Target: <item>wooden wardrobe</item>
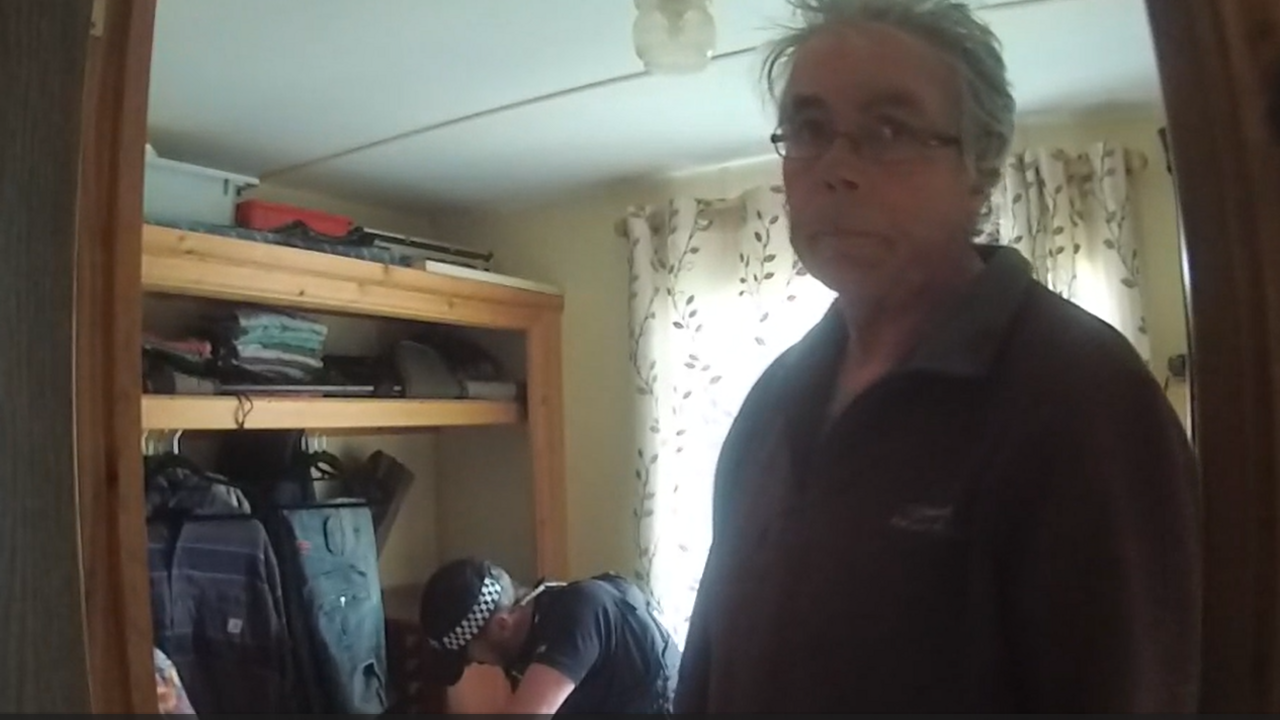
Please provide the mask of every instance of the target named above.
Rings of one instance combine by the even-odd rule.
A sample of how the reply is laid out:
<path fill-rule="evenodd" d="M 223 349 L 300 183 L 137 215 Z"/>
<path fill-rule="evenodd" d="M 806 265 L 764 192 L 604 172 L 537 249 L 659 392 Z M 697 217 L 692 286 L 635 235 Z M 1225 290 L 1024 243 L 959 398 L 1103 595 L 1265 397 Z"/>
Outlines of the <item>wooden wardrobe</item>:
<path fill-rule="evenodd" d="M 334 435 L 455 433 L 503 428 L 519 437 L 521 447 L 502 468 L 523 486 L 529 543 L 537 576 L 563 577 L 567 574 L 561 352 L 562 295 L 484 280 L 387 265 L 317 252 L 145 224 L 141 214 L 151 38 L 156 0 L 83 0 L 92 11 L 86 67 L 75 293 L 77 471 L 89 698 L 95 712 L 156 713 L 141 456 L 144 431 L 235 432 L 241 429 L 297 429 Z M 229 396 L 143 395 L 140 356 L 145 307 L 157 298 L 199 303 L 252 303 L 347 319 L 346 323 L 440 323 L 507 338 L 509 346 L 522 347 L 524 401 L 250 397 L 251 403 Z M 469 482 L 472 473 L 455 461 L 435 479 L 438 484 Z M 403 613 L 412 599 L 412 587 L 386 607 Z M 395 523 L 429 522 L 401 510 Z M 479 519 L 468 535 L 482 536 L 489 531 Z"/>

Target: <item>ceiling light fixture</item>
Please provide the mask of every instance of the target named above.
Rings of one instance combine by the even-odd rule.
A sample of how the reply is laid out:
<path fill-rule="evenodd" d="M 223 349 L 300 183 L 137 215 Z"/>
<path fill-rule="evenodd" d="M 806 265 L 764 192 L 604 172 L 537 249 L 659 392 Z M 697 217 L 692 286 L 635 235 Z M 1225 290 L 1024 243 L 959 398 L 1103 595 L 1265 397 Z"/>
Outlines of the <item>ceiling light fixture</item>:
<path fill-rule="evenodd" d="M 705 68 L 714 54 L 716 37 L 715 21 L 709 10 L 709 0 L 634 0 L 638 14 L 633 26 L 633 40 L 636 54 L 650 73 L 683 74 L 697 72 Z"/>

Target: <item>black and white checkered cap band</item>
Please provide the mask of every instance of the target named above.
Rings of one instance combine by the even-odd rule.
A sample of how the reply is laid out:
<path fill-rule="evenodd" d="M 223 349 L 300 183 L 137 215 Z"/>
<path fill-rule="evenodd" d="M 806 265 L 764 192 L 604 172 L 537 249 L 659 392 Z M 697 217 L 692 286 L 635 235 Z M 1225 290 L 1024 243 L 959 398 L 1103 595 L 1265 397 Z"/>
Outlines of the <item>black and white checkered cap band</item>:
<path fill-rule="evenodd" d="M 456 651 L 462 649 L 482 630 L 497 606 L 501 593 L 501 585 L 492 578 L 485 578 L 478 597 L 472 608 L 460 624 L 442 638 L 441 643 L 447 649 Z"/>

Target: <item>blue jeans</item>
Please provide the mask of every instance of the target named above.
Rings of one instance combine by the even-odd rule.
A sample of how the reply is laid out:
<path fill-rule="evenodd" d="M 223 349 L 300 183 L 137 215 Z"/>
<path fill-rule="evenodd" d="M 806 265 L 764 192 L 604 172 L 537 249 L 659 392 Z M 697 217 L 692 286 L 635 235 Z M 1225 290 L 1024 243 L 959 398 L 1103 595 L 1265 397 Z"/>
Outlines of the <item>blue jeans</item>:
<path fill-rule="evenodd" d="M 323 506 L 282 511 L 296 543 L 299 592 L 293 594 L 295 607 L 290 609 L 306 620 L 315 672 L 313 682 L 323 683 L 321 688 L 308 688 L 328 706 L 320 711 L 347 714 L 381 714 L 387 707 L 387 673 L 385 627 L 374 530 L 370 509 L 365 506 Z"/>

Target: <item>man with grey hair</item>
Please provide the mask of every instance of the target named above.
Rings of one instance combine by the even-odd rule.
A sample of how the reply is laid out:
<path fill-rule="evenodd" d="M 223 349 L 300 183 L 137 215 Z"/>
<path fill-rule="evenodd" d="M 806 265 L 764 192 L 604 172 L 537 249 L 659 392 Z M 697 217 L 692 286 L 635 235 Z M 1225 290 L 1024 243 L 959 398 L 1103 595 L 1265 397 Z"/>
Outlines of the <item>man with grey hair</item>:
<path fill-rule="evenodd" d="M 1196 711 L 1199 669 L 1200 551 L 1196 465 L 1184 430 L 1140 356 L 1116 330 L 1036 283 L 1016 249 L 975 245 L 974 232 L 1011 140 L 1015 110 L 998 41 L 964 4 L 952 0 L 804 0 L 804 25 L 778 42 L 765 66 L 780 105 L 777 134 L 795 250 L 809 272 L 839 295 L 827 317 L 765 372 L 749 394 L 723 447 L 716 475 L 713 541 L 691 623 L 677 693 L 677 712 L 896 712 Z"/>

